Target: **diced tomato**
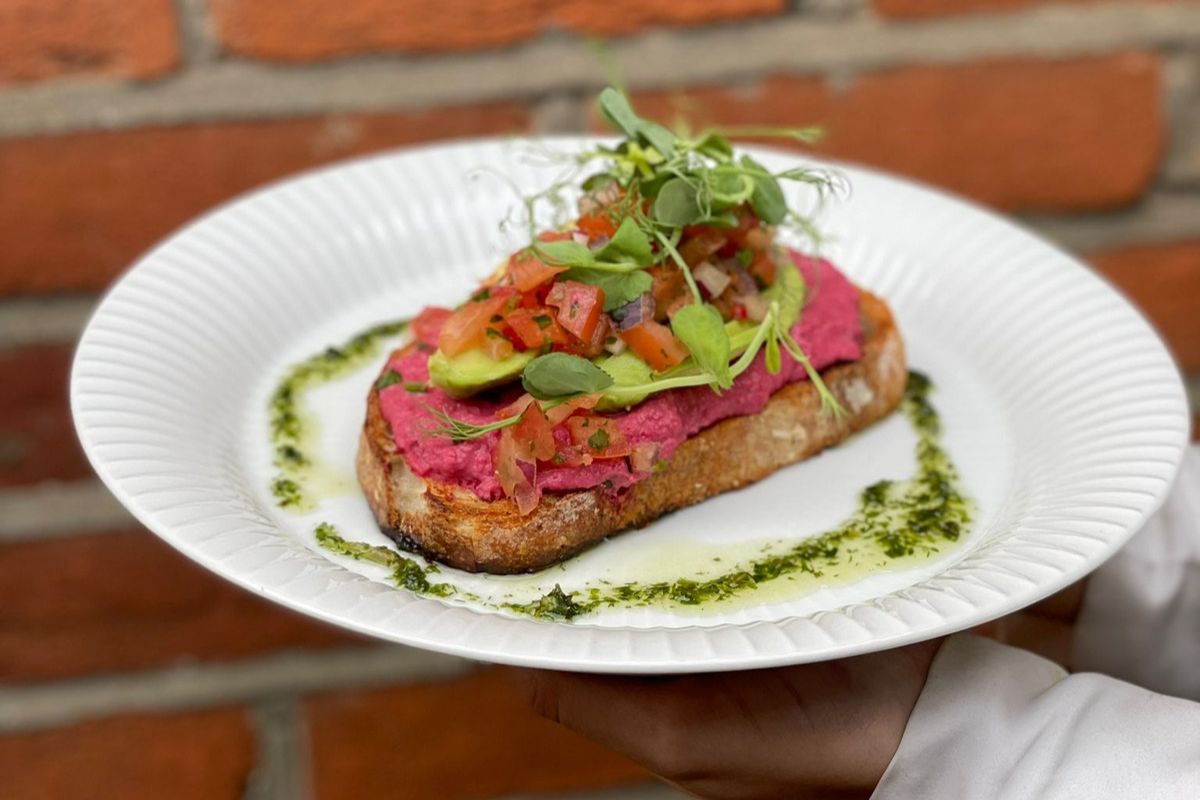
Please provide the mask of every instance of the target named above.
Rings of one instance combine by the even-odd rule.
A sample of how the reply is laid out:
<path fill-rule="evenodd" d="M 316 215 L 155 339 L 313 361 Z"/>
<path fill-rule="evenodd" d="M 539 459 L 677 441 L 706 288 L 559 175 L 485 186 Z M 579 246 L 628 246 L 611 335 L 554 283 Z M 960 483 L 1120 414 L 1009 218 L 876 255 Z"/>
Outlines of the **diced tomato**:
<path fill-rule="evenodd" d="M 590 465 L 594 460 L 593 456 L 586 446 L 583 447 L 572 445 L 570 446 L 560 447 L 553 457 L 552 462 L 555 466 L 576 467 Z"/>
<path fill-rule="evenodd" d="M 623 457 L 631 453 L 630 446 L 614 420 L 599 416 L 587 415 L 585 416 L 574 416 L 566 421 L 573 443 L 577 446 L 587 448 L 595 458 L 612 458 Z"/>
<path fill-rule="evenodd" d="M 434 307 L 427 307 L 414 319 L 411 326 L 416 340 L 432 344 L 436 344 L 438 340 L 438 335 L 445 322 L 455 313 L 449 309 Z"/>
<path fill-rule="evenodd" d="M 554 315 L 550 313 L 546 313 L 542 315 L 535 315 L 535 322 L 538 316 L 545 316 L 549 321 L 545 328 L 545 332 L 551 343 L 553 350 L 558 351 L 566 350 L 575 341 L 571 335 L 565 330 L 561 326 Z"/>
<path fill-rule="evenodd" d="M 669 328 L 659 323 L 651 321 L 645 321 L 640 324 L 620 333 L 621 338 L 644 360 L 656 371 L 662 371 L 680 363 L 689 355 L 688 349 L 672 333 Z"/>
<path fill-rule="evenodd" d="M 727 232 L 727 236 L 736 247 L 743 247 L 747 246 L 746 238 L 749 231 L 760 228 L 761 222 L 751 213 L 744 213 L 739 216 L 739 223 L 737 227 Z"/>
<path fill-rule="evenodd" d="M 495 335 L 486 335 L 484 339 L 483 349 L 490 359 L 496 361 L 500 361 L 510 357 L 514 354 L 515 348 L 512 342 L 497 332 Z M 491 328 L 492 332 L 497 330 L 495 328 Z"/>
<path fill-rule="evenodd" d="M 745 304 L 738 302 L 733 304 L 732 309 L 731 318 L 735 320 L 743 321 L 748 318 L 748 313 Z"/>
<path fill-rule="evenodd" d="M 502 327 L 501 331 L 505 339 L 511 343 L 516 353 L 522 353 L 526 352 L 530 349 L 524 342 L 506 322 Z"/>
<path fill-rule="evenodd" d="M 505 495 L 513 499 L 521 516 L 529 515 L 536 507 L 541 493 L 525 474 L 518 462 L 519 448 L 512 428 L 504 428 L 501 432 L 500 440 L 494 454 L 494 464 L 498 480 Z"/>
<path fill-rule="evenodd" d="M 599 402 L 600 394 L 590 394 L 577 397 L 549 409 L 545 412 L 552 425 L 558 425 L 579 410 L 592 409 Z"/>
<path fill-rule="evenodd" d="M 597 214 L 588 214 L 580 217 L 575 226 L 582 232 L 587 235 L 591 242 L 603 237 L 611 238 L 616 232 L 616 228 L 611 219 L 603 213 Z"/>
<path fill-rule="evenodd" d="M 550 281 L 558 274 L 565 271 L 568 267 L 551 265 L 542 261 L 534 252 L 528 250 L 517 253 L 510 258 L 507 268 L 507 275 L 513 286 L 521 292 L 528 292 Z"/>
<path fill-rule="evenodd" d="M 545 231 L 538 234 L 537 239 L 544 242 L 564 241 L 572 238 L 572 233 L 569 231 Z"/>
<path fill-rule="evenodd" d="M 505 321 L 519 341 L 526 349 L 540 349 L 546 342 L 548 338 L 542 327 L 535 320 L 533 314 L 527 308 L 518 308 L 505 316 Z"/>
<path fill-rule="evenodd" d="M 518 415 L 524 411 L 534 400 L 533 396 L 527 393 L 521 395 L 517 400 L 502 408 L 495 412 L 495 416 L 499 419 L 503 419 Z"/>
<path fill-rule="evenodd" d="M 686 237 L 678 248 L 680 254 L 689 266 L 695 266 L 708 258 L 726 244 L 726 235 L 714 229 L 701 227 L 687 229 L 694 232 L 690 237 Z"/>
<path fill-rule="evenodd" d="M 602 314 L 599 322 L 595 327 L 591 339 L 585 342 L 572 338 L 567 344 L 559 349 L 564 352 L 590 359 L 599 356 L 604 352 L 607 339 L 613 335 L 612 327 L 608 317 Z"/>
<path fill-rule="evenodd" d="M 604 350 L 607 339 L 614 335 L 611 321 L 607 315 L 602 314 L 596 327 L 582 354 L 588 358 L 593 358 L 600 355 Z"/>
<path fill-rule="evenodd" d="M 547 296 L 547 305 L 558 308 L 557 319 L 562 327 L 581 341 L 589 342 L 599 322 L 604 302 L 604 291 L 599 287 L 575 281 L 559 281 L 554 284 Z"/>
<path fill-rule="evenodd" d="M 773 284 L 775 280 L 776 265 L 773 259 L 766 253 L 761 252 L 756 254 L 748 269 L 751 275 L 763 286 L 768 286 Z"/>
<path fill-rule="evenodd" d="M 734 299 L 731 291 L 727 290 L 721 296 L 710 299 L 710 303 L 720 314 L 724 320 L 735 319 L 737 312 L 735 307 L 738 303 Z"/>
<path fill-rule="evenodd" d="M 652 471 L 657 460 L 660 449 L 659 443 L 651 442 L 643 442 L 632 447 L 630 455 L 630 468 L 636 472 L 648 472 Z"/>
<path fill-rule="evenodd" d="M 440 349 L 448 356 L 454 356 L 472 348 L 485 346 L 486 333 L 494 316 L 498 315 L 512 296 L 511 289 L 506 293 L 494 287 L 485 299 L 468 302 L 454 312 L 442 325 L 438 341 Z"/>
<path fill-rule="evenodd" d="M 678 295 L 670 304 L 666 310 L 666 317 L 672 320 L 678 311 L 684 307 L 692 303 L 691 293 Z"/>
<path fill-rule="evenodd" d="M 556 448 L 552 425 L 538 403 L 532 401 L 522 413 L 519 421 L 513 428 L 513 434 L 518 450 L 517 459 L 533 462 L 550 460 L 554 456 Z"/>
<path fill-rule="evenodd" d="M 678 267 L 671 265 L 660 265 L 649 268 L 647 272 L 651 275 L 653 281 L 651 290 L 655 301 L 655 317 L 659 322 L 666 318 L 666 310 L 676 298 L 686 294 L 688 290 L 682 271 Z"/>

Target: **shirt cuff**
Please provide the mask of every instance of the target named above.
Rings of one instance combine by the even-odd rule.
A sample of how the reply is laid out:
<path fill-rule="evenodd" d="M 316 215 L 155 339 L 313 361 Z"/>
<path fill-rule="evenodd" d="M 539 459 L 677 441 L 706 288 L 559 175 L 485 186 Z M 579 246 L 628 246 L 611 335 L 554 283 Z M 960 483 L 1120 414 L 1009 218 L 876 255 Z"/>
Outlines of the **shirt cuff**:
<path fill-rule="evenodd" d="M 1174 488 L 1161 509 L 1148 522 L 1142 531 L 1090 578 L 1076 627 L 1071 663 L 1075 669 L 1099 672 L 1162 693 L 1200 701 L 1200 564 L 1200 448 L 1193 446 L 1188 450 Z"/>
<path fill-rule="evenodd" d="M 896 754 L 873 795 L 874 800 L 927 800 L 1057 798 L 1087 797 L 1091 800 L 1126 800 L 1131 797 L 1200 797 L 1200 740 L 1183 732 L 1200 730 L 1200 705 L 1160 695 L 1100 675 L 1079 674 L 1068 677 L 1058 665 L 1033 654 L 974 636 L 961 634 L 948 639 L 935 659 Z"/>

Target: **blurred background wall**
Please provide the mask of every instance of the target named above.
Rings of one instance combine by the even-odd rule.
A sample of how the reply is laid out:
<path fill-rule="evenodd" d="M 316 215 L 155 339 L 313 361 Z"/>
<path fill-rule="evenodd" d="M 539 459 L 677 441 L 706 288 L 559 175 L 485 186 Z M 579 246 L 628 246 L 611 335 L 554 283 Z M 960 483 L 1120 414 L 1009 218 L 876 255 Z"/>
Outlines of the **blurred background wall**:
<path fill-rule="evenodd" d="M 128 518 L 91 475 L 71 433 L 65 381 L 74 340 L 103 287 L 155 240 L 214 203 L 300 168 L 389 147 L 459 135 L 591 129 L 590 98 L 605 78 L 587 38 L 604 37 L 643 110 L 722 121 L 828 125 L 825 153 L 884 167 L 950 188 L 1018 218 L 1087 259 L 1131 296 L 1166 335 L 1195 391 L 1200 379 L 1200 2 L 1108 2 L 1007 0 L 0 0 L 0 505 L 0 795 L 6 798 L 333 798 L 663 797 L 634 765 L 530 716 L 496 669 L 358 639 L 265 604 L 188 564 Z"/>

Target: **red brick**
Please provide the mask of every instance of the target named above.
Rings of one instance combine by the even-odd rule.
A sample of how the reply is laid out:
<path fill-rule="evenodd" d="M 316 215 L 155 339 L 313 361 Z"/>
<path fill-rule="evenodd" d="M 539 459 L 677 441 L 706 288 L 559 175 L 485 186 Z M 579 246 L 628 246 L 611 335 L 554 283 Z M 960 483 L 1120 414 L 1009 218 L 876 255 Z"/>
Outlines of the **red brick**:
<path fill-rule="evenodd" d="M 76 438 L 71 421 L 67 392 L 72 346 L 33 346 L 16 350 L 0 351 L 0 384 L 7 388 L 0 395 L 0 486 L 28 484 L 47 479 L 71 480 L 86 477 L 92 474 Z"/>
<path fill-rule="evenodd" d="M 0 586 L 5 586 L 5 601 L 0 604 L 0 680 L 52 679 L 89 673 L 153 667 L 198 660 L 227 660 L 289 648 L 304 648 L 356 643 L 362 640 L 276 606 L 209 574 L 145 532 L 132 531 L 0 546 Z"/>
<path fill-rule="evenodd" d="M 179 62 L 175 17 L 171 0 L 5 0 L 0 6 L 0 82 L 39 79 L 72 74 L 98 74 L 142 78 L 160 75 L 174 68 Z"/>
<path fill-rule="evenodd" d="M 1017 11 L 1040 6 L 1075 4 L 1081 5 L 1108 2 L 1112 0 L 874 0 L 873 6 L 877 12 L 887 17 L 911 19 L 979 12 L 999 13 Z M 1172 0 L 1133 0 L 1153 4 L 1165 4 Z"/>
<path fill-rule="evenodd" d="M 1156 55 L 1134 53 L 1070 61 L 1006 60 L 947 66 L 906 68 L 863 75 L 841 91 L 817 79 L 775 77 L 747 90 L 712 88 L 688 92 L 683 97 L 667 93 L 638 95 L 638 107 L 667 120 L 681 107 L 694 120 L 723 123 L 824 124 L 828 135 L 819 153 L 880 166 L 946 187 L 1008 210 L 1069 210 L 1109 208 L 1134 201 L 1152 181 L 1163 148 L 1164 126 L 1161 109 L 1161 67 Z"/>
<path fill-rule="evenodd" d="M 220 39 L 229 51 L 258 58 L 291 61 L 305 61 L 384 51 L 422 52 L 490 48 L 517 43 L 555 26 L 589 34 L 627 34 L 652 25 L 689 25 L 782 12 L 787 8 L 786 0 L 520 0 L 462 0 L 453 3 L 436 0 L 298 0 L 284 5 L 272 0 L 217 0 L 212 9 Z"/>
<path fill-rule="evenodd" d="M 627 760 L 534 715 L 496 668 L 457 680 L 395 689 L 321 697 L 310 701 L 307 706 L 317 800 L 355 800 L 368 797 L 387 797 L 391 800 L 481 798 L 517 793 L 560 792 L 603 787 L 647 778 L 647 773 Z"/>
<path fill-rule="evenodd" d="M 1200 371 L 1200 241 L 1182 243 L 1131 247 L 1097 255 L 1091 259 L 1096 267 L 1146 313 L 1166 340 L 1185 371 L 1192 372 Z"/>
<path fill-rule="evenodd" d="M 136 715 L 90 721 L 60 729 L 0 735 L 0 769 L 5 800 L 39 800 L 77 798 L 92 800 L 128 800 L 132 798 L 171 798 L 175 800 L 239 800 L 253 764 L 253 739 L 244 711 L 220 710 L 173 716 Z"/>
<path fill-rule="evenodd" d="M 295 171 L 343 157 L 436 138 L 521 131 L 528 127 L 528 114 L 523 106 L 505 104 L 467 108 L 248 123 L 219 123 L 114 132 L 91 132 L 52 137 L 0 141 L 0 242 L 0 294 L 101 288 L 153 242 L 201 211 L 244 190 Z"/>

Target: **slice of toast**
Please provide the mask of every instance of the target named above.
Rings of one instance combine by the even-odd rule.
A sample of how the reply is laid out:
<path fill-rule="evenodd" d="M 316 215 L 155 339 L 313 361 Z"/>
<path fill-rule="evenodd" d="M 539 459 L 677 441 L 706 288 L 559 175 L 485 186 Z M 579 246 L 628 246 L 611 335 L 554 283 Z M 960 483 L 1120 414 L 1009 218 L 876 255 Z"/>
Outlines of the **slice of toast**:
<path fill-rule="evenodd" d="M 543 495 L 534 512 L 522 517 L 510 499 L 489 502 L 456 485 L 426 480 L 414 474 L 396 448 L 388 425 L 381 415 L 377 390 L 372 387 L 356 462 L 358 478 L 381 529 L 404 548 L 465 571 L 507 574 L 534 571 L 555 564 L 614 534 L 647 523 L 667 513 L 764 478 L 780 468 L 815 455 L 892 412 L 902 398 L 907 378 L 905 348 L 888 306 L 876 296 L 860 292 L 865 349 L 860 359 L 823 370 L 824 381 L 848 413 L 840 419 L 821 411 L 819 394 L 809 380 L 786 385 L 774 393 L 762 412 L 723 420 L 685 441 L 676 450 L 665 469 L 631 486 L 619 500 L 601 488 Z"/>

